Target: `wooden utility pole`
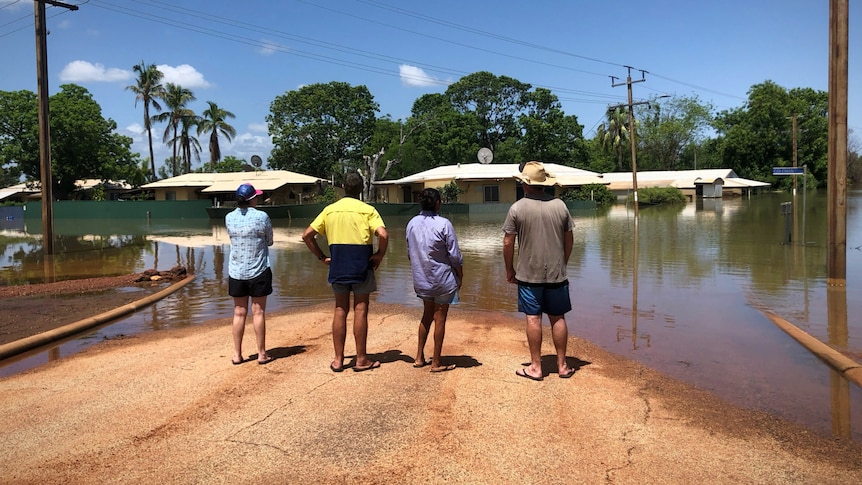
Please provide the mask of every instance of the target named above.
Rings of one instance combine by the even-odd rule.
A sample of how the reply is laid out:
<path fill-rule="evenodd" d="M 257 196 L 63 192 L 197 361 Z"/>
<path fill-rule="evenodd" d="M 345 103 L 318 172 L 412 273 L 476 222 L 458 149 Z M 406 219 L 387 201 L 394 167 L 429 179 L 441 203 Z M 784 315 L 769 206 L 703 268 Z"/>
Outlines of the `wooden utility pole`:
<path fill-rule="evenodd" d="M 632 176 L 633 186 L 633 200 L 635 223 L 637 225 L 638 215 L 638 193 L 637 178 L 636 149 L 634 123 L 633 106 L 632 84 L 645 81 L 644 75 L 647 71 L 641 70 L 642 80 L 632 81 L 631 76 L 631 71 L 633 68 L 629 66 L 625 66 L 628 70 L 627 79 L 625 83 L 614 83 L 615 77 L 611 76 L 612 82 L 612 87 L 620 86 L 625 84 L 627 86 L 628 102 L 628 113 L 629 135 L 631 150 Z"/>
<path fill-rule="evenodd" d="M 798 166 L 797 163 L 797 114 L 795 113 L 791 116 L 792 124 L 792 165 L 794 168 Z M 793 195 L 795 196 L 797 192 L 797 177 L 794 173 L 793 180 Z"/>
<path fill-rule="evenodd" d="M 65 4 L 50 0 L 35 0 L 34 4 L 38 95 L 38 104 L 41 186 L 42 198 L 43 248 L 44 255 L 54 255 L 53 212 L 52 201 L 53 197 L 52 190 L 51 158 L 50 149 L 50 136 L 47 52 L 46 3 L 72 10 L 78 10 L 78 6 Z"/>
<path fill-rule="evenodd" d="M 828 104 L 828 180 L 827 193 L 828 205 L 827 284 L 837 286 L 846 286 L 846 194 L 848 94 L 848 32 L 849 0 L 829 0 Z"/>

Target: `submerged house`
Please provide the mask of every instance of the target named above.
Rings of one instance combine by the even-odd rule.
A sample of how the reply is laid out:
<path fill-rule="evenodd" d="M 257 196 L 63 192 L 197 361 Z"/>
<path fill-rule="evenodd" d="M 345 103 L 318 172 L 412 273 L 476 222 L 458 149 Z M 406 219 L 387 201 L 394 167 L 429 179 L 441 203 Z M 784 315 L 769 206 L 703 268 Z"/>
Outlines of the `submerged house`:
<path fill-rule="evenodd" d="M 520 172 L 518 164 L 488 164 L 472 163 L 442 166 L 438 167 L 395 180 L 374 182 L 378 195 L 377 202 L 392 203 L 416 203 L 418 194 L 425 188 L 441 188 L 451 183 L 455 183 L 461 192 L 457 202 L 468 204 L 513 203 L 523 194 L 521 187 L 513 177 Z M 557 179 L 559 185 L 552 188 L 558 197 L 566 188 L 590 184 L 607 184 L 600 175 L 589 171 L 552 163 L 544 163 L 546 170 Z"/>
<path fill-rule="evenodd" d="M 251 183 L 255 188 L 263 191 L 263 203 L 271 205 L 296 205 L 306 203 L 322 192 L 328 181 L 324 179 L 285 170 L 257 170 L 259 171 L 218 173 L 190 173 L 146 184 L 141 187 L 154 192 L 155 200 L 195 200 L 208 199 L 213 201 L 213 206 L 230 205 L 235 204 L 235 191 L 241 183 Z"/>
<path fill-rule="evenodd" d="M 733 169 L 705 169 L 703 170 L 656 171 L 637 171 L 637 178 L 638 189 L 653 187 L 675 187 L 681 190 L 688 200 L 692 201 L 698 198 L 720 198 L 728 196 L 738 196 L 749 195 L 759 190 L 770 187 L 769 183 L 746 179 L 737 176 Z M 608 183 L 608 188 L 619 198 L 626 198 L 633 191 L 633 178 L 631 172 L 612 172 L 602 174 L 602 178 Z"/>
<path fill-rule="evenodd" d="M 98 197 L 108 200 L 122 200 L 136 190 L 129 184 L 123 181 L 119 181 L 95 179 L 82 179 L 75 182 L 75 189 L 70 195 L 70 199 L 81 200 L 93 200 L 99 192 Z M 42 200 L 41 182 L 36 181 L 22 183 L 0 189 L 0 202 L 18 202 L 22 203 Z"/>

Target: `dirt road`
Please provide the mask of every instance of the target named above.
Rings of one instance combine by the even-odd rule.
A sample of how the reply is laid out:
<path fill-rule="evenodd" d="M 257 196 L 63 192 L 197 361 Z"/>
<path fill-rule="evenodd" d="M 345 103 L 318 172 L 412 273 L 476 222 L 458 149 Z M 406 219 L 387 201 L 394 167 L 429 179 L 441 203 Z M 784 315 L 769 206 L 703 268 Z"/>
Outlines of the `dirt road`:
<path fill-rule="evenodd" d="M 543 351 L 547 377 L 538 383 L 514 375 L 528 354 L 521 320 L 486 312 L 451 311 L 444 350 L 445 362 L 457 364 L 456 370 L 435 374 L 411 366 L 420 309 L 375 304 L 370 311 L 369 349 L 383 365 L 369 372 L 331 372 L 330 305 L 323 305 L 269 317 L 267 342 L 275 361 L 262 367 L 254 362 L 231 366 L 231 340 L 228 320 L 108 341 L 62 360 L 0 381 L 0 483 L 208 483 L 516 483 L 862 483 L 862 445 L 821 436 L 768 415 L 734 408 L 707 394 L 573 337 L 569 346 L 570 364 L 580 367 L 570 380 L 556 376 L 548 333 Z M 246 349 L 253 349 L 253 333 L 248 328 Z"/>

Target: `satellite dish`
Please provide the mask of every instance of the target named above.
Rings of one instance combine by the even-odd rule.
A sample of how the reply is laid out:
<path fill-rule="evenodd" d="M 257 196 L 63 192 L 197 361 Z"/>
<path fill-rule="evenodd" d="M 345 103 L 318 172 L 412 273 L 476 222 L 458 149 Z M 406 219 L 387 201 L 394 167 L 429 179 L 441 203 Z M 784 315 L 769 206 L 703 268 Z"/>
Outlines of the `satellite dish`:
<path fill-rule="evenodd" d="M 482 164 L 490 164 L 493 160 L 493 153 L 490 149 L 482 147 L 477 154 L 478 161 Z"/>
<path fill-rule="evenodd" d="M 251 158 L 251 163 L 254 167 L 259 168 L 260 168 L 262 164 L 262 160 L 260 156 L 256 155 L 252 155 Z"/>

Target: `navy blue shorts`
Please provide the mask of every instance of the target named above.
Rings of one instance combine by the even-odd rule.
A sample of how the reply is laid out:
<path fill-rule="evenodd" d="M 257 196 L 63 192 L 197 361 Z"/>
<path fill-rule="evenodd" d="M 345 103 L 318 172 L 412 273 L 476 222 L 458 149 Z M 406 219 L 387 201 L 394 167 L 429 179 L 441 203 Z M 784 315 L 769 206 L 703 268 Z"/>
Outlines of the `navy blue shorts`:
<path fill-rule="evenodd" d="M 544 313 L 549 315 L 560 316 L 572 310 L 568 280 L 557 283 L 530 283 L 518 282 L 518 311 L 530 315 L 540 315 Z"/>
<path fill-rule="evenodd" d="M 273 292 L 272 285 L 272 273 L 269 267 L 263 273 L 249 280 L 239 280 L 229 277 L 228 291 L 230 296 L 235 297 L 255 297 L 268 296 Z"/>

